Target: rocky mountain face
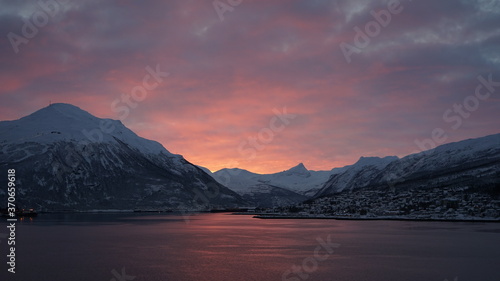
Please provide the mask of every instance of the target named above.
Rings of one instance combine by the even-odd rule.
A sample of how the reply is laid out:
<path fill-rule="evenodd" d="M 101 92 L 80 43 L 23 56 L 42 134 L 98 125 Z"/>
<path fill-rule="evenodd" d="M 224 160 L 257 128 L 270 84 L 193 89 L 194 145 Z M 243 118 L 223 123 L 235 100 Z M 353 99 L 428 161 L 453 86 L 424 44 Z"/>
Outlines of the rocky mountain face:
<path fill-rule="evenodd" d="M 232 207 L 247 204 L 239 195 L 219 183 L 199 168 L 185 160 L 182 156 L 170 153 L 159 143 L 139 137 L 119 121 L 108 119 L 100 119 L 72 105 L 66 104 L 53 104 L 19 120 L 0 122 L 0 170 L 16 169 L 16 198 L 18 206 L 43 210 L 133 209 L 201 209 L 209 207 Z M 3 187 L 0 191 L 0 201 L 7 202 L 7 190 Z M 6 177 L 0 177 L 0 186 L 7 187 Z"/>
<path fill-rule="evenodd" d="M 442 145 L 430 150 L 410 155 L 400 159 L 392 157 L 367 159 L 362 157 L 356 164 L 349 167 L 343 172 L 332 176 L 314 196 L 314 198 L 329 196 L 345 191 L 351 191 L 363 188 L 370 188 L 391 191 L 400 191 L 412 189 L 420 189 L 444 187 L 466 187 L 472 189 L 482 189 L 486 191 L 498 192 L 500 187 L 500 133 L 499 134 Z"/>

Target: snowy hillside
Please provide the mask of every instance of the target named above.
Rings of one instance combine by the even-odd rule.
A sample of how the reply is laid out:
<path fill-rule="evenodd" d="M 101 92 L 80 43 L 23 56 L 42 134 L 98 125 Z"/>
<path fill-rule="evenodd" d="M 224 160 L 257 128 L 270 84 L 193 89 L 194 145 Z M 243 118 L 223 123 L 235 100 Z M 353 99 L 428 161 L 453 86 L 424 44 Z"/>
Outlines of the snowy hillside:
<path fill-rule="evenodd" d="M 104 209 L 108 208 L 121 209 L 148 208 L 198 208 L 209 205 L 216 206 L 235 206 L 243 202 L 240 196 L 215 181 L 202 170 L 188 162 L 181 156 L 170 153 L 160 143 L 142 138 L 124 126 L 120 121 L 98 118 L 72 105 L 66 104 L 53 104 L 19 120 L 0 122 L 0 167 L 7 169 L 15 169 L 18 176 L 18 202 L 25 207 L 34 207 L 40 209 Z M 5 189 L 0 191 L 0 200 L 6 196 Z M 0 185 L 7 186 L 1 178 Z"/>
<path fill-rule="evenodd" d="M 356 163 L 333 175 L 324 185 L 324 187 L 313 197 L 317 197 L 346 190 L 350 190 L 367 186 L 375 176 L 379 173 L 388 165 L 399 158 L 395 156 L 389 156 L 384 158 L 374 157 L 361 157 Z"/>
<path fill-rule="evenodd" d="M 313 171 L 307 170 L 304 165 L 301 163 L 296 166 L 288 170 L 273 174 L 259 174 L 250 172 L 239 168 L 223 169 L 211 174 L 219 183 L 228 187 L 239 194 L 246 200 L 258 207 L 273 207 L 291 205 L 306 200 L 316 193 L 319 189 L 329 177 L 329 176 L 338 171 Z M 199 167 L 208 172 L 207 168 Z"/>
<path fill-rule="evenodd" d="M 77 107 L 69 104 L 56 103 L 37 111 L 30 115 L 14 121 L 4 121 L 0 122 L 0 144 L 15 144 L 31 142 L 35 142 L 41 144 L 49 144 L 63 141 L 86 143 L 96 142 L 116 145 L 120 141 L 141 152 L 151 154 L 165 154 L 172 157 L 175 156 L 168 152 L 160 143 L 139 137 L 133 132 L 124 126 L 121 121 L 109 119 L 100 119 Z"/>
<path fill-rule="evenodd" d="M 363 159 L 345 171 L 332 177 L 314 197 L 316 198 L 335 194 L 347 190 L 353 190 L 365 187 L 380 188 L 388 190 L 401 189 L 445 187 L 483 187 L 490 188 L 500 183 L 500 134 L 497 134 L 475 139 L 471 139 L 439 146 L 434 149 L 410 155 L 400 159 L 393 158 Z"/>
<path fill-rule="evenodd" d="M 296 166 L 288 170 L 272 174 L 257 174 L 244 170 L 235 168 L 233 169 L 223 169 L 214 173 L 214 178 L 231 189 L 240 194 L 252 193 L 253 191 L 252 187 L 265 184 L 282 188 L 304 195 L 309 196 L 315 193 L 328 179 L 332 173 L 332 171 L 313 171 L 307 170 L 305 166 L 301 163 Z"/>

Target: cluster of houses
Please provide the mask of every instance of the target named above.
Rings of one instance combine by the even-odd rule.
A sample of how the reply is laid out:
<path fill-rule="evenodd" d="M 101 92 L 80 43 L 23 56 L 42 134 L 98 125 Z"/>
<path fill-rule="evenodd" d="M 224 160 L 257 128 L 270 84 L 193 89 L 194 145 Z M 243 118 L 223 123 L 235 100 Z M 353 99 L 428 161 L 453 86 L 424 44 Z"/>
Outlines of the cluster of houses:
<path fill-rule="evenodd" d="M 358 190 L 350 192 L 344 192 L 328 197 L 321 198 L 294 206 L 275 208 L 269 211 L 284 214 L 293 214 L 301 216 L 323 216 L 365 218 L 396 218 L 419 219 L 448 219 L 453 220 L 500 219 L 500 201 L 486 193 L 473 191 L 467 187 L 457 188 L 448 188 L 436 188 L 401 191 L 389 190 Z"/>

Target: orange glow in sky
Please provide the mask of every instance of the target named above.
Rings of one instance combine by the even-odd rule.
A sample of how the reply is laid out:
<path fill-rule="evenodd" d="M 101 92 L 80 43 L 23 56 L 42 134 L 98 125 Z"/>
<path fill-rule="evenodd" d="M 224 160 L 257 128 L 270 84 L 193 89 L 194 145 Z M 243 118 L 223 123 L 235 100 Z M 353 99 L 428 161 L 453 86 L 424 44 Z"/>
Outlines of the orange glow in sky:
<path fill-rule="evenodd" d="M 403 156 L 419 150 L 414 141 L 429 138 L 435 128 L 444 129 L 448 142 L 498 133 L 499 96 L 495 95 L 484 101 L 455 129 L 442 117 L 446 110 L 473 94 L 478 84 L 478 77 L 492 75 L 494 81 L 500 81 L 500 70 L 497 53 L 499 16 L 471 2 L 458 5 L 444 1 L 408 2 L 400 14 L 393 14 L 389 23 L 362 48 L 355 43 L 363 36 L 355 32 L 374 20 L 371 10 L 379 11 L 388 7 L 377 1 L 292 1 L 286 5 L 278 0 L 245 2 L 220 18 L 210 1 L 158 1 L 143 2 L 127 1 L 127 5 L 93 2 L 74 4 L 68 2 L 63 10 L 25 44 L 19 44 L 17 54 L 7 36 L 2 36 L 0 58 L 0 120 L 18 119 L 54 102 L 71 103 L 98 117 L 118 119 L 140 136 L 158 141 L 172 153 L 181 154 L 189 161 L 214 171 L 227 167 L 237 167 L 260 173 L 281 172 L 302 162 L 310 170 L 326 170 L 354 163 L 361 156 Z M 12 32 L 22 35 L 22 18 L 35 9 L 27 3 L 16 9 L 5 9 L 8 16 L 1 28 L 4 35 Z M 152 68 L 161 79 L 148 81 L 147 92 L 139 99 L 130 99 L 136 88 L 145 84 L 144 78 Z M 343 42 L 359 48 L 347 58 L 340 47 Z M 126 116 L 119 110 L 120 106 L 129 108 Z M 279 118 L 284 109 L 290 118 Z"/>

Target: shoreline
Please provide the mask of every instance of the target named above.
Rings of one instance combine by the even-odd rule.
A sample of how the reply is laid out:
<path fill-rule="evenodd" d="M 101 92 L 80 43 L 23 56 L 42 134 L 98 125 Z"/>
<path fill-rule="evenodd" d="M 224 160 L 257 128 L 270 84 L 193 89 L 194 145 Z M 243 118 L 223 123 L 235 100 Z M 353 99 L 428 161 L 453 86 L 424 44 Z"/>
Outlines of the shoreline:
<path fill-rule="evenodd" d="M 316 219 L 339 220 L 347 220 L 370 221 L 378 221 L 382 220 L 391 221 L 417 221 L 440 222 L 477 222 L 500 223 L 500 219 L 469 219 L 465 218 L 461 219 L 441 218 L 420 218 L 398 217 L 350 217 L 328 216 L 302 216 L 280 215 L 256 215 L 252 218 L 263 219 Z"/>
<path fill-rule="evenodd" d="M 116 209 L 102 210 L 84 210 L 74 211 L 70 210 L 58 211 L 50 211 L 38 212 L 38 214 L 94 214 L 98 215 L 107 214 L 161 214 L 178 215 L 210 213 L 225 213 L 229 215 L 239 215 L 252 216 L 252 218 L 261 219 L 312 219 L 335 220 L 371 221 L 379 221 L 383 220 L 388 221 L 415 221 L 438 222 L 471 222 L 494 223 L 500 223 L 500 219 L 490 218 L 427 218 L 405 217 L 387 216 L 369 217 L 355 216 L 351 217 L 343 216 L 326 216 L 322 215 L 314 216 L 286 215 L 275 213 L 270 214 L 255 212 L 236 212 L 228 210 L 206 211 L 189 211 L 165 210 L 120 210 Z"/>

